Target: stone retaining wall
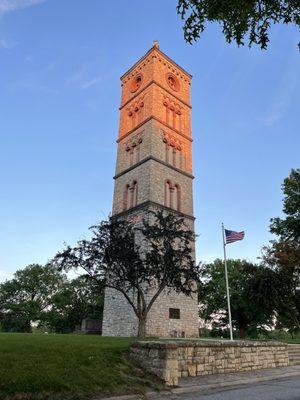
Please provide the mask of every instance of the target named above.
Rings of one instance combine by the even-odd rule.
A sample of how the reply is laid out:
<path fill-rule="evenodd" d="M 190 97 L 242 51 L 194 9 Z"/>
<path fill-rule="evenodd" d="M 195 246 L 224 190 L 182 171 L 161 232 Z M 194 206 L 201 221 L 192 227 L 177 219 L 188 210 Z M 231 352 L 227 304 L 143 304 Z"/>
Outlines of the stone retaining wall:
<path fill-rule="evenodd" d="M 253 342 L 249 341 L 225 342 L 203 342 L 172 341 L 168 342 L 138 342 L 131 346 L 130 355 L 133 360 L 146 370 L 154 374 L 165 381 L 166 385 L 175 387 L 178 383 L 178 378 L 190 376 L 214 374 L 246 371 L 267 368 L 284 367 L 289 365 L 289 360 L 287 346 L 286 344 L 275 342 Z"/>

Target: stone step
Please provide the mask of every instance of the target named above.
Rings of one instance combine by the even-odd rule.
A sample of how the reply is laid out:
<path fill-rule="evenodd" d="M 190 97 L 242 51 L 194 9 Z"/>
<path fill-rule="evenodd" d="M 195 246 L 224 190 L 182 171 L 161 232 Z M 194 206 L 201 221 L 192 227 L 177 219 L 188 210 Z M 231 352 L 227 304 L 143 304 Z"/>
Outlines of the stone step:
<path fill-rule="evenodd" d="M 290 366 L 300 365 L 300 360 L 298 361 L 291 361 L 290 359 L 290 364 L 289 362 Z"/>

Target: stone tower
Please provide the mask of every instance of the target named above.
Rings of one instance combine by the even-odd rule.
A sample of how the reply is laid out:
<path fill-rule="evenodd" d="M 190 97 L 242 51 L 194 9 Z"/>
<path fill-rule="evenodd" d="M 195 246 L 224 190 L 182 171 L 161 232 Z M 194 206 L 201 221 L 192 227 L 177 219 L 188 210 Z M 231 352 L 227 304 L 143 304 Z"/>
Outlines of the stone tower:
<path fill-rule="evenodd" d="M 137 219 L 150 209 L 172 209 L 185 218 L 186 222 L 193 229 L 194 219 L 193 215 L 192 172 L 192 146 L 190 116 L 191 111 L 190 94 L 191 75 L 178 65 L 160 50 L 156 41 L 153 47 L 121 77 L 122 95 L 121 100 L 118 145 L 113 206 L 113 215 Z M 198 304 L 196 295 L 192 298 L 176 293 L 162 293 L 154 304 L 148 316 L 146 331 L 149 336 L 171 337 L 169 336 L 192 337 L 198 336 Z M 122 294 L 112 289 L 106 289 L 103 322 L 103 336 L 135 336 L 137 332 L 137 319 L 130 305 Z"/>

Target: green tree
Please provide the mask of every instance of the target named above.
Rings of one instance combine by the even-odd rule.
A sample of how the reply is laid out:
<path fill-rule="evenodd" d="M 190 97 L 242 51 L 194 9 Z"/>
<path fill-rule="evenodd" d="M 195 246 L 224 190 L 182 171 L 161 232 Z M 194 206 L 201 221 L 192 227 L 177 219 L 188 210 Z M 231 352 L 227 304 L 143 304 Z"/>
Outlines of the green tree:
<path fill-rule="evenodd" d="M 240 338 L 244 338 L 248 334 L 254 334 L 265 327 L 273 324 L 275 305 L 275 301 L 277 293 L 277 280 L 275 272 L 272 269 L 250 263 L 244 260 L 236 260 L 230 259 L 227 261 L 230 292 L 233 329 L 237 330 Z M 200 275 L 199 294 L 201 300 L 200 315 L 206 322 L 212 323 L 214 328 L 224 329 L 228 324 L 228 316 L 225 279 L 224 264 L 222 260 L 216 259 L 213 263 L 205 265 L 202 270 Z"/>
<path fill-rule="evenodd" d="M 51 299 L 51 307 L 43 312 L 40 318 L 42 326 L 57 333 L 66 333 L 73 332 L 81 323 L 84 318 L 88 318 L 102 320 L 104 298 L 104 294 L 102 288 L 100 288 L 95 280 L 90 279 L 85 276 L 79 276 L 79 277 L 63 284 L 58 292 L 53 295 Z"/>
<path fill-rule="evenodd" d="M 221 27 L 227 42 L 235 41 L 240 46 L 248 42 L 250 48 L 253 43 L 259 45 L 262 49 L 266 49 L 269 41 L 269 32 L 272 25 L 280 23 L 300 26 L 300 0 L 200 0 L 178 0 L 177 11 L 184 22 L 184 28 L 183 26 L 185 40 L 191 44 L 201 36 L 209 23 L 218 23 Z"/>
<path fill-rule="evenodd" d="M 183 218 L 179 218 L 172 213 L 156 212 L 158 213 L 149 212 L 144 220 L 136 223 L 132 223 L 126 220 L 116 219 L 101 222 L 98 226 L 91 227 L 94 236 L 89 240 L 82 240 L 73 248 L 69 247 L 57 254 L 50 264 L 66 271 L 73 269 L 83 268 L 91 278 L 95 280 L 99 286 L 112 288 L 122 293 L 132 308 L 139 322 L 138 337 L 145 336 L 147 316 L 152 306 L 163 290 L 172 290 L 183 293 L 189 297 L 196 289 L 195 282 L 198 278 L 197 267 L 192 256 L 192 248 L 195 237 L 193 232 L 185 224 Z M 148 287 L 152 288 L 151 293 Z"/>
<path fill-rule="evenodd" d="M 278 299 L 277 312 L 277 324 L 279 328 L 288 328 L 291 334 L 300 330 L 300 169 L 292 169 L 290 174 L 284 181 L 282 189 L 284 194 L 283 205 L 284 218 L 275 218 L 271 219 L 270 232 L 278 236 L 276 240 L 271 241 L 270 245 L 264 248 L 263 257 L 263 262 L 272 268 L 277 273 L 280 283 L 279 287 L 280 291 Z"/>
<path fill-rule="evenodd" d="M 285 196 L 283 200 L 283 211 L 285 215 L 285 218 L 279 218 L 279 217 L 271 219 L 270 231 L 279 237 L 279 241 L 287 243 L 293 243 L 295 242 L 299 244 L 300 240 L 300 169 L 292 169 L 290 174 L 284 181 L 282 189 Z"/>
<path fill-rule="evenodd" d="M 14 275 L 13 279 L 5 282 L 0 285 L 0 317 L 1 329 L 7 331 L 14 331 L 31 332 L 31 322 L 39 320 L 42 311 L 51 305 L 51 297 L 55 294 L 66 279 L 64 275 L 60 273 L 52 267 L 47 267 L 36 264 L 32 264 L 22 270 L 18 270 Z"/>

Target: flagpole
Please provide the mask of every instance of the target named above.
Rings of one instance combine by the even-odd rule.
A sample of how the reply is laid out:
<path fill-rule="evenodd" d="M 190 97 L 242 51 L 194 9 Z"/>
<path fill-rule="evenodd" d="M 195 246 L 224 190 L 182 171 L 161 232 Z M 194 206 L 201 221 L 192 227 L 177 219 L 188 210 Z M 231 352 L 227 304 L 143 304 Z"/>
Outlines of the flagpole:
<path fill-rule="evenodd" d="M 228 310 L 229 322 L 230 336 L 230 340 L 233 341 L 233 336 L 232 321 L 231 314 L 230 295 L 229 291 L 228 274 L 227 267 L 226 248 L 226 243 L 225 236 L 224 225 L 222 222 L 222 230 L 223 242 L 224 258 L 225 272 L 226 288 L 227 298 Z"/>

